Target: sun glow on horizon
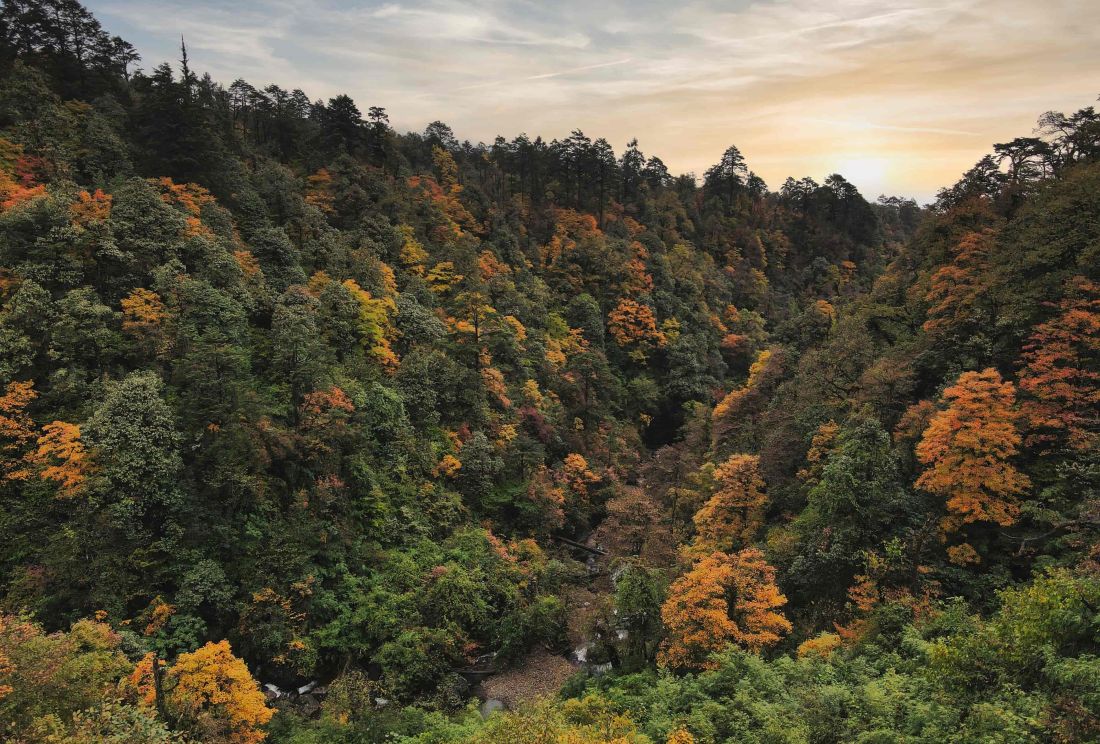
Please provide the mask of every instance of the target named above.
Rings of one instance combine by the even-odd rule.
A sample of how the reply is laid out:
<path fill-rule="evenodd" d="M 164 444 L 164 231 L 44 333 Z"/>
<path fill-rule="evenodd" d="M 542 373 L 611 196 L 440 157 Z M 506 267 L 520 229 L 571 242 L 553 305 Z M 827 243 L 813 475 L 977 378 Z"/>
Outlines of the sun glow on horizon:
<path fill-rule="evenodd" d="M 857 186 L 866 198 L 872 199 L 889 186 L 895 163 L 893 159 L 885 157 L 872 155 L 842 155 L 836 161 L 836 167 L 832 170 Z"/>

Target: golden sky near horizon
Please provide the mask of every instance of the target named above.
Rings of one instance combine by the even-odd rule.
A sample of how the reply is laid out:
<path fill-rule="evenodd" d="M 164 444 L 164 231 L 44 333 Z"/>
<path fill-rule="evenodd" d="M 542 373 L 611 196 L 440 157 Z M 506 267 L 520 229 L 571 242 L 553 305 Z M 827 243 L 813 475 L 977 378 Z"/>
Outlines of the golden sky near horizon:
<path fill-rule="evenodd" d="M 563 137 L 576 127 L 591 137 L 606 137 L 618 152 L 635 136 L 646 154 L 659 156 L 673 172 L 704 172 L 730 143 L 741 148 L 750 167 L 776 189 L 787 176 L 817 178 L 840 171 L 872 199 L 883 191 L 929 199 L 940 186 L 949 185 L 997 142 L 1032 133 L 1037 115 L 1050 109 L 1070 111 L 1095 104 L 1100 90 L 1100 0 L 940 0 L 893 3 L 880 0 L 736 2 L 579 2 L 416 0 L 409 2 L 351 2 L 347 0 L 251 0 L 231 4 L 202 0 L 185 4 L 160 0 L 94 0 L 88 4 L 109 30 L 135 43 L 148 69 L 164 59 L 176 59 L 179 34 L 185 34 L 193 65 L 226 85 L 239 76 L 259 87 L 271 83 L 305 90 L 313 99 L 348 92 L 363 111 L 372 104 L 386 107 L 397 130 L 418 130 L 437 118 L 450 124 L 460 139 L 490 142 L 497 134 Z"/>

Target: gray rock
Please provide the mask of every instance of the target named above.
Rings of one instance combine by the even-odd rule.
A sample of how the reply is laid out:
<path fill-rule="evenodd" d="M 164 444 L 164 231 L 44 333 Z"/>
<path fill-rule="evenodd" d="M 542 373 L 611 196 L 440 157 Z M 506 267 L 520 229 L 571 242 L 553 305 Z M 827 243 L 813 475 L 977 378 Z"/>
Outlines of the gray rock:
<path fill-rule="evenodd" d="M 296 705 L 301 715 L 305 717 L 311 717 L 320 711 L 321 706 L 319 701 L 313 695 L 305 694 L 298 698 Z"/>
<path fill-rule="evenodd" d="M 498 699 L 488 699 L 480 705 L 480 713 L 483 718 L 488 718 L 489 715 L 497 711 L 503 711 L 507 709 L 507 707 L 504 702 Z"/>

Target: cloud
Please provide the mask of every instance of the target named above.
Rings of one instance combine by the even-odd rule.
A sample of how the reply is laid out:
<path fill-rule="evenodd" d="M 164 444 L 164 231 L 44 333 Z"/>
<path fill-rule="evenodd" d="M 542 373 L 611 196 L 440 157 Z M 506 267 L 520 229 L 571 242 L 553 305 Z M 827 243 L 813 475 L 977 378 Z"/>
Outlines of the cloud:
<path fill-rule="evenodd" d="M 889 131 L 943 134 L 965 136 L 982 136 L 981 132 L 932 127 L 884 125 L 866 121 L 849 121 L 811 117 L 806 117 L 805 122 L 828 124 L 852 130 L 871 130 L 876 129 Z"/>
<path fill-rule="evenodd" d="M 700 34 L 701 38 L 713 44 L 723 45 L 742 44 L 761 41 L 773 41 L 804 36 L 823 31 L 842 30 L 849 32 L 858 29 L 888 29 L 898 21 L 911 20 L 913 16 L 917 16 L 937 12 L 932 8 L 909 8 L 870 15 L 845 18 L 805 25 L 786 26 L 790 19 L 784 19 L 781 30 L 768 31 L 749 36 L 728 38 L 714 36 L 706 32 Z M 802 14 L 807 12 L 793 7 L 793 14 Z"/>
<path fill-rule="evenodd" d="M 558 33 L 547 33 L 533 26 L 516 24 L 497 14 L 470 4 L 447 2 L 416 7 L 388 4 L 372 10 L 367 10 L 362 14 L 382 25 L 377 32 L 407 39 L 434 39 L 469 43 L 582 48 L 588 45 L 589 39 L 583 34 L 572 30 Z"/>
<path fill-rule="evenodd" d="M 464 91 L 533 81 L 565 76 L 587 71 L 626 64 L 632 62 L 632 57 L 619 60 L 598 63 L 551 72 L 542 73 L 525 77 L 490 81 L 457 87 L 455 91 Z"/>
<path fill-rule="evenodd" d="M 1097 83 L 1088 73 L 1100 60 L 1100 4 L 1068 0 L 834 0 L 700 0 L 677 4 L 651 0 L 559 1 L 511 0 L 247 0 L 229 7 L 213 0 L 195 0 L 185 7 L 162 0 L 89 0 L 108 28 L 135 42 L 149 63 L 175 58 L 179 32 L 186 33 L 193 66 L 227 83 L 242 75 L 255 84 L 275 83 L 325 98 L 346 91 L 361 104 L 386 106 L 396 126 L 417 129 L 438 118 L 449 122 L 460 137 L 485 141 L 522 132 L 560 138 L 576 127 L 620 146 L 634 136 L 675 170 L 702 172 L 733 142 L 771 184 L 789 175 L 822 177 L 841 154 L 848 163 L 891 160 L 886 186 L 903 192 L 929 194 L 955 179 L 995 142 L 1029 132 L 1037 114 L 1052 108 L 1077 108 L 1095 100 Z"/>

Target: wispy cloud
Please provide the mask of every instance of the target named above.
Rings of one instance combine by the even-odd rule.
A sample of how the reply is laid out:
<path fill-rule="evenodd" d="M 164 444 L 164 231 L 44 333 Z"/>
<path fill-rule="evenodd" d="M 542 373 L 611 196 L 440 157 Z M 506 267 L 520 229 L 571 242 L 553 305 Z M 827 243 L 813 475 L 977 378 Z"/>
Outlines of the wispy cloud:
<path fill-rule="evenodd" d="M 561 70 L 516 78 L 489 81 L 468 85 L 460 86 L 454 90 L 463 91 L 508 85 L 566 76 L 588 71 L 627 64 L 634 60 L 628 57 L 623 59 L 593 64 Z"/>
<path fill-rule="evenodd" d="M 588 37 L 574 30 L 559 32 L 547 32 L 536 27 L 512 23 L 507 18 L 471 4 L 448 3 L 443 5 L 419 7 L 389 4 L 363 12 L 364 16 L 383 26 L 382 31 L 412 39 L 441 39 L 468 43 L 584 48 L 589 42 Z"/>
<path fill-rule="evenodd" d="M 909 126 L 903 126 L 873 123 L 868 121 L 854 121 L 808 117 L 805 122 L 829 124 L 852 130 L 876 130 L 954 135 L 970 137 L 977 136 L 983 136 L 981 132 L 935 127 Z"/>
<path fill-rule="evenodd" d="M 894 22 L 911 19 L 912 17 L 937 12 L 932 8 L 909 8 L 871 15 L 842 18 L 831 21 L 792 27 L 748 36 L 727 38 L 713 36 L 709 33 L 702 33 L 700 37 L 715 45 L 731 45 L 762 41 L 771 41 L 794 38 L 828 30 L 844 30 L 882 28 L 890 26 Z"/>

